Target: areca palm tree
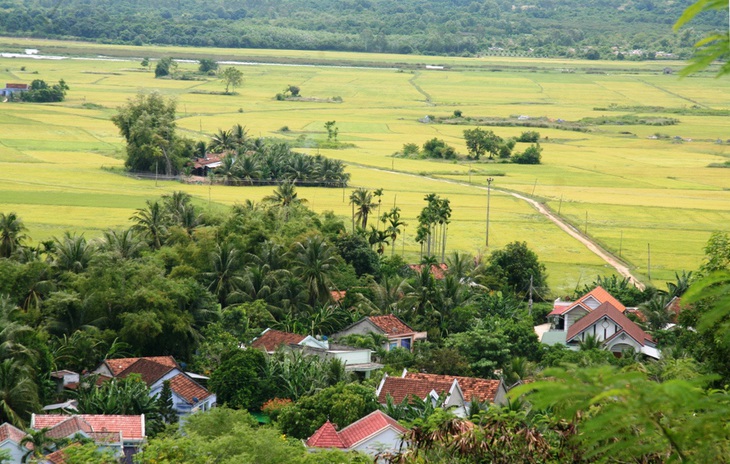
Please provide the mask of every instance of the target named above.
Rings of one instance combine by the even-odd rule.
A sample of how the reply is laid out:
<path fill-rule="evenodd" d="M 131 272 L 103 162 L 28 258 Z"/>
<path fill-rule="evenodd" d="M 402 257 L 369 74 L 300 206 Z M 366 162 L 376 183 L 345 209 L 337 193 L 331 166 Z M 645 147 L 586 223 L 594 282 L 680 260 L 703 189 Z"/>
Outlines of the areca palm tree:
<path fill-rule="evenodd" d="M 130 219 L 135 223 L 132 227 L 132 229 L 141 233 L 146 236 L 152 248 L 159 249 L 164 242 L 167 232 L 167 223 L 163 207 L 157 201 L 153 202 L 147 200 L 147 207 L 138 210 Z"/>
<path fill-rule="evenodd" d="M 38 408 L 38 389 L 32 377 L 32 371 L 28 367 L 13 359 L 4 359 L 0 364 L 0 420 L 4 422 L 8 422 L 18 427 L 22 427 L 31 413 Z"/>
<path fill-rule="evenodd" d="M 56 449 L 63 440 L 57 440 L 47 435 L 51 428 L 46 427 L 39 430 L 27 429 L 27 435 L 22 439 L 20 443 L 22 446 L 31 445 L 30 447 L 24 456 L 22 462 L 36 462 L 36 459 L 40 458 Z"/>
<path fill-rule="evenodd" d="M 309 302 L 313 305 L 318 302 L 322 303 L 331 300 L 330 290 L 332 286 L 331 275 L 338 263 L 336 252 L 321 236 L 308 237 L 304 242 L 297 242 L 295 255 L 296 261 L 295 273 L 304 283 L 309 295 Z"/>
<path fill-rule="evenodd" d="M 9 258 L 21 246 L 22 242 L 26 237 L 23 233 L 26 229 L 22 221 L 14 211 L 7 214 L 0 213 L 0 257 Z"/>
<path fill-rule="evenodd" d="M 372 199 L 372 193 L 368 190 L 363 188 L 355 189 L 350 196 L 350 202 L 353 206 L 354 219 L 359 222 L 359 227 L 364 230 L 366 230 L 367 226 L 368 217 L 377 205 Z"/>
<path fill-rule="evenodd" d="M 395 252 L 396 242 L 397 238 L 401 233 L 401 227 L 407 224 L 401 220 L 400 207 L 393 207 L 389 213 L 384 213 L 383 219 L 384 217 L 386 224 L 385 231 L 390 238 L 390 242 L 392 246 L 391 252 L 391 256 L 393 256 Z"/>
<path fill-rule="evenodd" d="M 378 229 L 371 225 L 371 230 L 368 239 L 370 246 L 376 248 L 376 251 L 379 255 L 383 255 L 386 247 L 389 243 L 389 235 L 384 231 Z"/>

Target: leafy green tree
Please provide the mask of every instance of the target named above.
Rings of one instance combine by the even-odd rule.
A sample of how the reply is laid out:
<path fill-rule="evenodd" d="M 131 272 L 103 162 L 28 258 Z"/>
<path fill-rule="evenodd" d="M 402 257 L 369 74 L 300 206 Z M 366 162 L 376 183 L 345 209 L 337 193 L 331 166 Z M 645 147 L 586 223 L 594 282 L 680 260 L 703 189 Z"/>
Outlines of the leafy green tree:
<path fill-rule="evenodd" d="M 159 60 L 155 68 L 155 77 L 158 78 L 167 76 L 174 75 L 176 71 L 178 66 L 177 62 L 170 57 L 164 57 Z"/>
<path fill-rule="evenodd" d="M 308 438 L 318 428 L 328 420 L 342 428 L 363 417 L 378 408 L 373 388 L 358 384 L 339 384 L 335 386 L 323 389 L 311 396 L 303 397 L 291 407 L 284 409 L 281 413 L 279 419 L 279 426 L 286 435 L 301 439 Z"/>
<path fill-rule="evenodd" d="M 328 135 L 328 141 L 330 141 L 334 139 L 335 143 L 337 141 L 338 129 L 336 125 L 336 121 L 332 120 L 334 121 L 327 121 L 324 125 Z"/>
<path fill-rule="evenodd" d="M 456 350 L 469 360 L 469 367 L 475 376 L 483 378 L 494 378 L 496 370 L 506 365 L 510 356 L 510 345 L 507 337 L 504 333 L 494 332 L 485 328 L 479 328 L 452 335 L 446 340 L 445 345 Z"/>
<path fill-rule="evenodd" d="M 208 73 L 217 71 L 219 66 L 217 62 L 212 59 L 208 59 L 204 58 L 199 60 L 199 71 L 202 73 Z"/>
<path fill-rule="evenodd" d="M 524 150 L 524 152 L 516 154 L 512 157 L 512 161 L 517 164 L 541 164 L 541 158 L 542 148 L 539 144 L 534 144 Z"/>
<path fill-rule="evenodd" d="M 92 441 L 75 446 L 69 446 L 64 449 L 64 463 L 69 464 L 115 464 L 119 462 L 113 452 L 107 449 L 100 449 L 98 445 Z"/>
<path fill-rule="evenodd" d="M 526 131 L 521 133 L 521 135 L 516 139 L 518 142 L 529 143 L 538 143 L 540 138 L 540 133 L 536 131 Z"/>
<path fill-rule="evenodd" d="M 225 85 L 225 93 L 228 94 L 229 90 L 233 91 L 242 84 L 243 80 L 243 73 L 238 69 L 234 67 L 228 67 L 220 73 L 222 79 Z"/>
<path fill-rule="evenodd" d="M 155 172 L 161 160 L 165 175 L 174 175 L 193 154 L 193 143 L 178 137 L 175 132 L 176 126 L 175 119 L 176 103 L 163 97 L 158 93 L 154 92 L 147 95 L 140 93 L 117 110 L 117 114 L 112 117 L 112 121 L 119 129 L 126 142 L 127 159 L 124 165 L 129 169 L 137 171 Z"/>
<path fill-rule="evenodd" d="M 11 257 L 21 246 L 26 237 L 23 233 L 27 230 L 19 216 L 15 212 L 11 212 L 6 215 L 5 213 L 0 213 L 0 257 L 7 258 Z"/>
<path fill-rule="evenodd" d="M 512 291 L 522 295 L 526 295 L 531 286 L 540 294 L 544 295 L 547 293 L 545 265 L 539 262 L 537 254 L 528 248 L 526 242 L 511 242 L 502 249 L 493 251 L 488 259 L 490 271 L 504 278 L 507 287 Z"/>
<path fill-rule="evenodd" d="M 42 103 L 45 102 L 59 102 L 63 101 L 69 88 L 62 78 L 57 85 L 50 86 L 43 80 L 36 79 L 32 81 L 27 91 L 20 94 L 21 101 Z"/>
<path fill-rule="evenodd" d="M 429 140 L 423 144 L 422 155 L 427 158 L 453 159 L 456 158 L 456 153 L 455 149 L 447 144 L 443 139 L 434 138 Z"/>
<path fill-rule="evenodd" d="M 485 131 L 479 128 L 469 129 L 463 131 L 466 146 L 471 158 L 478 160 L 487 153 L 489 154 L 489 159 L 492 159 L 499 154 L 499 148 L 503 143 L 503 139 L 495 134 L 492 130 Z"/>
<path fill-rule="evenodd" d="M 272 392 L 273 388 L 268 377 L 264 375 L 266 371 L 266 358 L 264 352 L 254 349 L 246 349 L 233 354 L 222 362 L 220 366 L 212 373 L 209 383 L 210 388 L 216 393 L 219 402 L 230 407 L 254 410 L 258 410 L 265 401 L 273 397 Z"/>

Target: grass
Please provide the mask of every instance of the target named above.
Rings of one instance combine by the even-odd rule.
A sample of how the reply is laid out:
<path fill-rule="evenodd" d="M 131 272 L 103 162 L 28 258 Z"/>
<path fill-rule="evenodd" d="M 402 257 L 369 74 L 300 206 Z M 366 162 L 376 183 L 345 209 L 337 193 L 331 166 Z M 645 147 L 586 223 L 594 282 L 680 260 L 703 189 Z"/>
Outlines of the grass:
<path fill-rule="evenodd" d="M 526 205 L 500 190 L 534 194 L 581 229 L 588 212 L 588 234 L 630 263 L 645 280 L 661 286 L 678 271 L 695 269 L 702 261 L 704 244 L 712 231 L 725 228 L 730 221 L 730 183 L 726 170 L 708 167 L 728 160 L 730 145 L 714 143 L 727 138 L 727 113 L 730 109 L 730 86 L 724 81 L 699 76 L 684 79 L 660 73 L 665 65 L 678 69 L 681 63 L 649 62 L 641 63 L 499 58 L 456 58 L 283 51 L 130 47 L 0 38 L 0 49 L 40 48 L 42 54 L 62 52 L 80 55 L 210 57 L 291 62 L 302 60 L 329 63 L 407 65 L 408 70 L 327 67 L 241 66 L 246 79 L 235 95 L 216 95 L 224 86 L 215 77 L 200 81 L 158 80 L 135 61 L 0 59 L 0 82 L 29 82 L 37 77 L 52 83 L 63 77 L 71 88 L 66 103 L 49 105 L 0 103 L 0 211 L 18 211 L 34 239 L 42 240 L 72 229 L 94 237 L 109 228 L 128 227 L 128 218 L 149 199 L 174 190 L 186 190 L 203 203 L 229 205 L 249 198 L 257 201 L 272 191 L 270 187 L 239 188 L 136 180 L 100 168 L 122 167 L 123 143 L 109 117 L 137 91 L 158 91 L 178 101 L 178 130 L 196 140 L 240 122 L 254 136 L 317 140 L 325 138 L 324 122 L 336 120 L 341 142 L 355 145 L 345 149 L 301 149 L 346 161 L 352 174 L 352 187 L 384 188 L 382 209 L 398 204 L 408 224 L 404 247 L 409 260 L 417 260 L 418 245 L 412 240 L 424 195 L 433 192 L 450 199 L 453 211 L 447 248 L 483 254 L 516 240 L 526 241 L 548 266 L 549 282 L 557 295 L 568 292 L 600 275 L 613 273 L 605 264 Z M 478 162 L 471 163 L 393 158 L 406 142 L 420 144 L 433 137 L 442 138 L 464 154 L 463 126 L 418 123 L 426 114 L 449 118 L 457 108 L 470 118 L 486 115 L 507 118 L 517 115 L 576 121 L 585 118 L 619 118 L 630 112 L 640 118 L 677 117 L 679 124 L 661 127 L 638 124 L 595 126 L 589 134 L 540 128 L 544 164 L 532 166 Z M 333 210 L 349 224 L 348 190 L 335 189 L 307 188 L 299 192 L 316 211 Z M 274 96 L 288 85 L 299 85 L 304 97 L 327 98 L 340 95 L 344 102 L 276 101 Z M 495 177 L 490 204 L 490 249 L 485 248 L 486 177 Z M 518 127 L 493 127 L 497 134 L 509 138 L 529 129 Z M 449 65 L 449 71 L 426 71 L 418 67 L 424 63 Z M 603 74 L 585 74 L 588 68 L 599 68 Z M 194 64 L 181 64 L 182 71 L 193 71 Z M 669 138 L 650 139 L 658 131 Z M 286 125 L 292 132 L 277 132 Z"/>

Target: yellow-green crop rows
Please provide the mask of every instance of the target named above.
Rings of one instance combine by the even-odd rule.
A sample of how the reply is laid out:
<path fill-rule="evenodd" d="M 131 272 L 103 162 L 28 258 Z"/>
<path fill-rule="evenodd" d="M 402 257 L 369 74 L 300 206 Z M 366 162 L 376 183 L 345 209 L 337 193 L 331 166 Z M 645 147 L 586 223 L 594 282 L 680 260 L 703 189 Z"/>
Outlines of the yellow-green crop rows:
<path fill-rule="evenodd" d="M 628 125 L 594 126 L 589 133 L 542 128 L 543 165 L 531 166 L 483 162 L 442 162 L 391 157 L 406 143 L 420 144 L 433 137 L 444 139 L 464 155 L 463 130 L 474 126 L 425 124 L 417 121 L 427 115 L 448 116 L 458 109 L 467 117 L 520 115 L 572 121 L 585 117 L 622 116 L 629 110 L 596 111 L 609 105 L 730 110 L 730 80 L 701 77 L 682 78 L 661 73 L 664 67 L 680 70 L 682 62 L 593 62 L 496 58 L 455 58 L 274 51 L 125 47 L 0 38 L 0 51 L 37 47 L 43 53 L 140 57 L 114 61 L 82 59 L 46 60 L 0 57 L 0 83 L 65 79 L 71 89 L 65 102 L 53 105 L 0 103 L 0 211 L 17 211 L 35 240 L 46 239 L 70 229 L 95 237 L 105 229 L 129 226 L 128 218 L 148 200 L 177 189 L 191 192 L 201 204 L 231 204 L 249 199 L 258 201 L 273 188 L 227 187 L 138 180 L 104 169 L 123 166 L 124 146 L 110 119 L 116 108 L 140 91 L 158 91 L 178 101 L 178 130 L 196 140 L 240 122 L 254 136 L 315 140 L 325 139 L 324 121 L 336 120 L 340 141 L 353 144 L 354 148 L 318 151 L 323 155 L 347 161 L 353 187 L 384 188 L 382 209 L 401 206 L 408 224 L 404 240 L 396 245 L 415 261 L 419 248 L 413 237 L 424 195 L 433 192 L 450 199 L 453 213 L 447 248 L 483 254 L 516 240 L 526 241 L 548 267 L 549 281 L 558 294 L 613 270 L 522 201 L 508 195 L 509 190 L 535 196 L 632 266 L 639 277 L 658 285 L 672 279 L 675 271 L 695 269 L 702 261 L 704 245 L 712 230 L 727 230 L 730 217 L 730 170 L 707 166 L 730 160 L 730 117 L 658 113 L 681 120 L 679 124 L 666 126 Z M 393 68 L 257 65 L 239 66 L 246 79 L 234 96 L 206 94 L 224 90 L 218 78 L 184 81 L 154 79 L 153 71 L 140 67 L 141 56 L 168 56 L 180 58 L 208 56 L 221 59 L 291 61 L 391 63 Z M 350 224 L 349 189 L 301 188 L 300 193 L 316 211 L 333 210 Z M 317 101 L 276 101 L 274 96 L 288 84 L 300 86 L 302 95 Z M 486 248 L 486 177 L 493 177 L 490 214 L 490 249 Z M 516 136 L 528 129 L 517 127 L 490 127 L 502 137 Z M 452 69 L 427 70 L 422 64 L 446 65 Z M 194 63 L 181 63 L 182 70 L 194 71 Z M 341 96 L 342 102 L 326 101 Z"/>

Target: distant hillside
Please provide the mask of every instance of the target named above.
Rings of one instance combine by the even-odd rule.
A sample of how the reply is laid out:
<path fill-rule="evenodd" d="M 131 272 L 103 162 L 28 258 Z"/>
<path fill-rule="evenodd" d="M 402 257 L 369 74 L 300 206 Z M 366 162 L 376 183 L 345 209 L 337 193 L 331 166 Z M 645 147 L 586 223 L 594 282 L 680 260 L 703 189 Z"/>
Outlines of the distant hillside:
<path fill-rule="evenodd" d="M 721 13 L 701 15 L 692 27 L 675 34 L 670 27 L 693 0 L 297 0 L 61 0 L 0 0 L 0 34 L 55 38 L 74 38 L 112 43 L 163 44 L 227 47 L 415 53 L 442 55 L 505 54 L 513 53 L 543 56 L 575 56 L 596 59 L 653 59 L 656 52 L 670 53 L 683 58 L 689 55 L 692 45 L 704 32 L 726 26 L 726 18 Z M 631 51 L 644 50 L 643 55 Z"/>

